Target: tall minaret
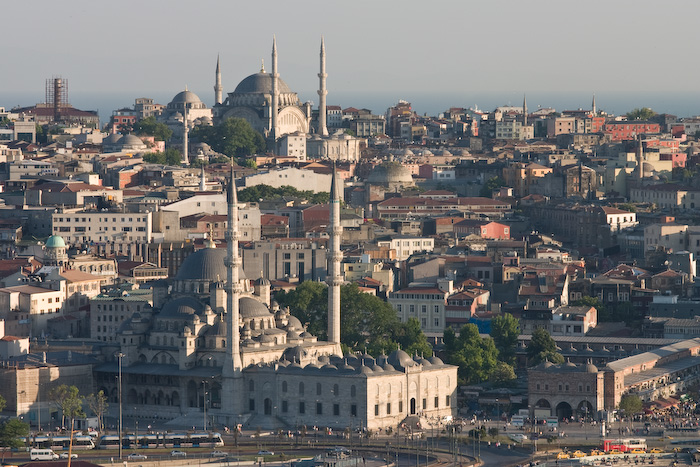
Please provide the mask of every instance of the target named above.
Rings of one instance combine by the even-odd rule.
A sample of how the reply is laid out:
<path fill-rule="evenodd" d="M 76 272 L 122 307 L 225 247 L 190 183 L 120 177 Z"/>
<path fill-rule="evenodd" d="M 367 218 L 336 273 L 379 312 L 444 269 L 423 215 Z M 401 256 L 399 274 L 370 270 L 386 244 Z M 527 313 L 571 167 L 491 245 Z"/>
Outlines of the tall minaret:
<path fill-rule="evenodd" d="M 595 97 L 595 93 L 594 92 L 592 99 L 592 108 L 591 112 L 593 117 L 597 116 L 597 110 Z"/>
<path fill-rule="evenodd" d="M 526 97 L 524 94 L 523 107 L 523 125 L 524 127 L 527 126 L 528 115 L 527 106 Z"/>
<path fill-rule="evenodd" d="M 637 158 L 638 158 L 637 165 L 637 176 L 640 181 L 644 177 L 643 170 L 643 164 L 644 166 L 643 157 L 643 152 L 642 135 L 638 135 L 638 139 Z"/>
<path fill-rule="evenodd" d="M 326 94 L 327 96 L 326 81 L 327 75 L 325 71 L 326 56 L 324 39 L 322 35 L 321 41 L 320 56 L 320 71 L 318 75 L 319 79 L 319 91 L 318 89 L 319 101 L 318 130 L 320 135 L 324 136 L 328 135 L 326 120 L 327 116 L 326 111 Z"/>
<path fill-rule="evenodd" d="M 189 150 L 188 143 L 188 114 L 187 112 L 188 108 L 188 104 L 185 98 L 185 102 L 183 104 L 183 164 L 185 165 L 189 164 L 188 155 Z M 184 90 L 187 91 L 187 85 Z"/>
<path fill-rule="evenodd" d="M 201 171 L 200 181 L 200 185 L 199 187 L 201 192 L 207 191 L 206 190 L 206 179 L 204 166 L 202 164 Z"/>
<path fill-rule="evenodd" d="M 341 336 L 341 329 L 340 322 L 341 318 L 340 305 L 340 286 L 342 283 L 341 269 L 342 253 L 340 249 L 342 230 L 340 223 L 340 201 L 337 184 L 337 176 L 334 164 L 331 183 L 330 200 L 329 231 L 330 244 L 328 250 L 328 265 L 326 282 L 329 286 L 328 295 L 328 342 L 339 344 Z"/>
<path fill-rule="evenodd" d="M 272 140 L 276 142 L 278 138 L 278 117 L 279 99 L 278 78 L 279 76 L 277 66 L 277 54 L 276 37 L 273 35 L 272 58 L 272 75 L 271 73 L 272 84 L 271 123 L 271 134 Z"/>
<path fill-rule="evenodd" d="M 214 88 L 215 94 L 215 104 L 222 104 L 223 100 L 223 90 L 221 77 L 220 64 L 219 56 L 217 54 L 216 75 L 216 79 Z"/>
<path fill-rule="evenodd" d="M 240 353 L 239 300 L 242 291 L 239 274 L 239 269 L 241 265 L 238 248 L 239 233 L 238 228 L 238 207 L 237 192 L 235 184 L 235 175 L 232 164 L 227 196 L 228 210 L 226 238 L 227 242 L 227 254 L 225 262 L 227 269 L 226 295 L 227 299 L 226 330 L 227 334 L 226 351 L 222 372 L 225 394 L 230 404 L 232 413 L 239 414 L 243 411 L 242 396 L 242 361 Z"/>

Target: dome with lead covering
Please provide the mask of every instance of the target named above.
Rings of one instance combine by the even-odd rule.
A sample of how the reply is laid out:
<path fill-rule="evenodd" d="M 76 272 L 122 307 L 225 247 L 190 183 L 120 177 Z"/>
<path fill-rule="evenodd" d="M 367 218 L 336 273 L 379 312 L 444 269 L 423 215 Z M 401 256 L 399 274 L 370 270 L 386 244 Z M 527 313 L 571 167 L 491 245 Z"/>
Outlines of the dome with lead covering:
<path fill-rule="evenodd" d="M 194 315 L 203 312 L 204 306 L 200 301 L 192 297 L 179 297 L 165 304 L 159 314 L 164 317 L 181 317 L 184 315 Z"/>
<path fill-rule="evenodd" d="M 252 298 L 248 297 L 243 297 L 239 299 L 239 311 L 241 318 L 246 319 L 261 317 L 268 317 L 272 316 L 267 306 L 260 302 Z"/>
<path fill-rule="evenodd" d="M 224 262 L 226 255 L 226 250 L 213 248 L 204 248 L 189 255 L 184 261 L 178 271 L 174 279 L 181 281 L 192 280 L 221 281 L 226 279 L 227 275 L 227 269 Z M 242 268 L 239 266 L 239 279 L 245 279 L 245 275 Z"/>

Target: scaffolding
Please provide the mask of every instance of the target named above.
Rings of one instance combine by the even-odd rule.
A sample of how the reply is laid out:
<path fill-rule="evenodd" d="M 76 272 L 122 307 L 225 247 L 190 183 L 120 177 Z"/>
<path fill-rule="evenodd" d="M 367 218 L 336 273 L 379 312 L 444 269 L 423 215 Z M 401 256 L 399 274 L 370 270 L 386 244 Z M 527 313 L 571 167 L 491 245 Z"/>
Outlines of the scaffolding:
<path fill-rule="evenodd" d="M 60 119 L 61 109 L 69 106 L 67 96 L 67 81 L 60 76 L 56 76 L 46 80 L 46 100 L 47 106 L 53 108 L 54 121 L 58 122 Z"/>

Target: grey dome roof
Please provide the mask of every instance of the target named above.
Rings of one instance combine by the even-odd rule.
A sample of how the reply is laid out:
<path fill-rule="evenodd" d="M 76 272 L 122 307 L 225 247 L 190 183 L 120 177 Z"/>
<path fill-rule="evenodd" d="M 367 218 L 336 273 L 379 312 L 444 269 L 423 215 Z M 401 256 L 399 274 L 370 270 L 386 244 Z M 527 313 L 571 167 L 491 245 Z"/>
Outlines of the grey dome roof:
<path fill-rule="evenodd" d="M 399 349 L 391 353 L 388 358 L 388 363 L 397 368 L 403 368 L 410 367 L 416 365 L 411 356 L 404 351 Z"/>
<path fill-rule="evenodd" d="M 239 312 L 241 317 L 243 318 L 268 317 L 272 315 L 266 305 L 252 298 L 248 297 L 243 297 L 239 299 Z"/>
<path fill-rule="evenodd" d="M 216 281 L 225 280 L 227 276 L 227 270 L 224 261 L 226 254 L 226 250 L 213 248 L 206 248 L 197 251 L 189 255 L 182 264 L 177 273 L 174 280 L 199 280 Z M 242 269 L 239 266 L 239 278 L 244 279 L 245 275 Z"/>
<path fill-rule="evenodd" d="M 591 373 L 598 373 L 598 371 L 599 371 L 597 367 L 591 363 L 590 363 L 586 365 L 586 372 Z"/>
<path fill-rule="evenodd" d="M 184 315 L 194 315 L 203 312 L 204 306 L 200 301 L 192 297 L 185 296 L 183 297 L 177 298 L 165 304 L 159 314 L 164 317 L 176 317 Z"/>
<path fill-rule="evenodd" d="M 180 104 L 184 103 L 193 104 L 201 104 L 202 102 L 200 98 L 194 93 L 188 90 L 185 90 L 175 95 L 170 104 Z"/>
<path fill-rule="evenodd" d="M 374 167 L 367 179 L 367 183 L 413 183 L 413 178 L 409 169 L 403 165 L 395 162 L 387 162 Z"/>
<path fill-rule="evenodd" d="M 102 140 L 102 144 L 112 145 L 116 143 L 121 139 L 122 135 L 118 133 L 112 133 Z"/>
<path fill-rule="evenodd" d="M 131 134 L 128 134 L 121 137 L 117 142 L 118 145 L 130 147 L 135 146 L 145 146 L 145 143 L 141 139 L 136 136 Z"/>
<path fill-rule="evenodd" d="M 264 72 L 259 72 L 243 79 L 234 90 L 235 94 L 249 93 L 272 94 L 272 75 Z M 278 89 L 280 93 L 290 93 L 292 92 L 286 83 L 280 78 L 278 78 Z"/>
<path fill-rule="evenodd" d="M 254 285 L 261 286 L 270 286 L 271 284 L 269 280 L 261 277 L 262 278 L 258 278 L 254 283 Z"/>
<path fill-rule="evenodd" d="M 438 357 L 437 356 L 433 356 L 428 359 L 430 363 L 431 363 L 434 365 L 444 365 L 443 361 Z"/>
<path fill-rule="evenodd" d="M 219 320 L 212 325 L 206 332 L 206 335 L 211 336 L 217 336 L 222 337 L 227 335 L 225 322 Z"/>
<path fill-rule="evenodd" d="M 302 330 L 304 328 L 299 320 L 299 319 L 294 316 L 290 315 L 287 319 L 288 321 L 287 328 L 290 329 Z"/>

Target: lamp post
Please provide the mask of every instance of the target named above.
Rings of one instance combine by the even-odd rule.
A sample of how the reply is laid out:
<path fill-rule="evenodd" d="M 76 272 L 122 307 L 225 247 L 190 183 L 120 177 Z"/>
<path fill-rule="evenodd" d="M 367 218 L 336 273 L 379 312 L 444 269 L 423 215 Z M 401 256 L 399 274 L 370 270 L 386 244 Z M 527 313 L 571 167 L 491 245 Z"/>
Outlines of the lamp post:
<path fill-rule="evenodd" d="M 207 397 L 206 384 L 206 380 L 202 380 L 203 390 L 203 415 L 204 413 L 203 422 L 203 429 L 205 433 L 207 429 L 207 412 L 206 414 L 207 406 Z"/>
<path fill-rule="evenodd" d="M 118 388 L 119 410 L 119 421 L 118 425 L 119 433 L 119 459 L 122 460 L 122 451 L 123 447 L 122 444 L 123 426 L 122 397 L 122 359 L 125 355 L 120 351 L 116 356 L 118 359 Z"/>

